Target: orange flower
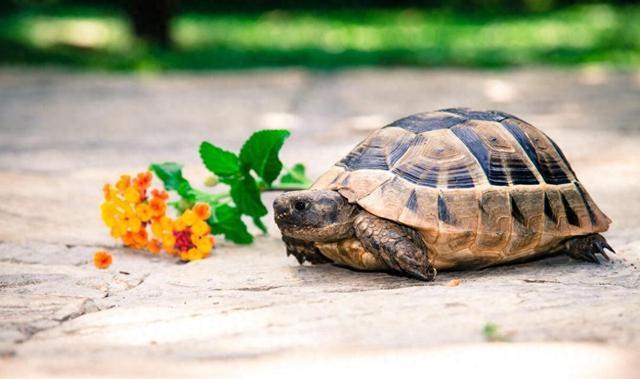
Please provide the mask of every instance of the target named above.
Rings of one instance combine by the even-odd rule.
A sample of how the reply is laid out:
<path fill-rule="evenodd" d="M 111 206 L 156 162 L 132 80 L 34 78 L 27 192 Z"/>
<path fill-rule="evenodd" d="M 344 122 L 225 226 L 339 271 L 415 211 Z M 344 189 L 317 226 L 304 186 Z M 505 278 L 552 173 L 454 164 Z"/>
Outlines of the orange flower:
<path fill-rule="evenodd" d="M 138 174 L 136 178 L 134 180 L 134 184 L 137 189 L 141 192 L 144 193 L 150 185 L 153 177 L 151 173 L 151 172 L 146 171 L 148 172 L 143 172 Z"/>
<path fill-rule="evenodd" d="M 146 229 L 142 228 L 139 231 L 133 234 L 133 238 L 134 244 L 136 248 L 143 248 L 147 245 L 148 239 L 148 234 Z"/>
<path fill-rule="evenodd" d="M 127 246 L 133 246 L 134 243 L 133 234 L 132 232 L 127 232 L 123 234 L 119 237 L 122 239 L 124 245 Z"/>
<path fill-rule="evenodd" d="M 163 190 L 153 189 L 151 192 L 151 193 L 154 198 L 158 198 L 162 200 L 166 200 L 170 197 L 169 196 L 167 192 Z"/>
<path fill-rule="evenodd" d="M 211 214 L 211 210 L 209 205 L 205 203 L 197 203 L 193 208 L 193 210 L 197 217 L 202 220 L 208 220 Z"/>
<path fill-rule="evenodd" d="M 94 259 L 94 264 L 96 268 L 101 269 L 105 269 L 109 267 L 111 265 L 112 261 L 112 256 L 106 251 L 102 250 L 95 252 Z"/>
<path fill-rule="evenodd" d="M 161 198 L 155 197 L 149 201 L 149 205 L 151 208 L 151 213 L 154 218 L 160 217 L 164 216 L 166 209 L 166 203 Z"/>
<path fill-rule="evenodd" d="M 157 254 L 161 251 L 162 247 L 162 242 L 157 239 L 151 239 L 147 244 L 147 249 L 153 254 Z"/>

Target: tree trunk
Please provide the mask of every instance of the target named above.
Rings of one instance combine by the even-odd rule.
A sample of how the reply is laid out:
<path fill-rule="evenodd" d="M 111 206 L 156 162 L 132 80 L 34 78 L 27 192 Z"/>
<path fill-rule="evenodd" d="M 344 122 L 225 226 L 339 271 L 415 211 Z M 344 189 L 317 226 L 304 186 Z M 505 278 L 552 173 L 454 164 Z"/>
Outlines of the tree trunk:
<path fill-rule="evenodd" d="M 171 17 L 174 9 L 174 0 L 132 0 L 129 7 L 129 12 L 134 32 L 137 37 L 149 43 L 163 47 L 171 47 L 170 26 Z"/>

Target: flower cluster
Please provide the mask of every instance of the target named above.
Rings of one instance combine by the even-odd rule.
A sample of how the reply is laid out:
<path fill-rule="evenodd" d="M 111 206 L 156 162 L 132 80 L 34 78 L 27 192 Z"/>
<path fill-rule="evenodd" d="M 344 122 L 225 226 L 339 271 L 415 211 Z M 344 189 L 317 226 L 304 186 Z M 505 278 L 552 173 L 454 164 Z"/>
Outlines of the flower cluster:
<path fill-rule="evenodd" d="M 202 203 L 198 203 L 191 209 L 186 210 L 183 214 L 173 221 L 167 217 L 152 221 L 151 228 L 153 234 L 161 243 L 162 247 L 169 253 L 179 255 L 182 260 L 195 260 L 207 257 L 215 244 L 214 238 L 210 235 L 211 230 L 206 221 L 210 216 L 210 207 L 206 204 Z M 153 248 L 159 251 L 160 242 Z"/>
<path fill-rule="evenodd" d="M 106 226 L 110 228 L 112 237 L 122 240 L 125 246 L 137 249 L 146 249 L 155 254 L 164 249 L 167 253 L 178 256 L 183 260 L 195 260 L 207 257 L 215 244 L 210 228 L 206 221 L 210 216 L 210 208 L 208 204 L 198 203 L 191 209 L 187 210 L 175 220 L 166 215 L 168 194 L 165 190 L 149 189 L 153 177 L 150 172 L 139 173 L 134 179 L 127 175 L 122 175 L 115 185 L 106 184 L 103 189 L 104 195 L 104 201 L 101 206 L 101 215 Z M 147 227 L 150 227 L 154 238 L 150 238 Z"/>

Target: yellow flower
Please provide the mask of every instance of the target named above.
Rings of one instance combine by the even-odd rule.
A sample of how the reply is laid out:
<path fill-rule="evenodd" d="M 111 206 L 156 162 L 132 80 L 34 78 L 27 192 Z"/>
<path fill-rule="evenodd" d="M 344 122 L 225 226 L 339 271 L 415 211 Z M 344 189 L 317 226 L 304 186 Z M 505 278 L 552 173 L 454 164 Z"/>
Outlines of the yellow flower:
<path fill-rule="evenodd" d="M 139 202 L 140 198 L 140 193 L 134 187 L 130 187 L 125 190 L 124 195 L 125 201 L 126 201 L 131 204 L 134 204 Z"/>
<path fill-rule="evenodd" d="M 123 236 L 127 233 L 127 225 L 123 222 L 117 222 L 114 226 L 112 230 L 112 234 L 115 238 L 119 238 Z"/>
<path fill-rule="evenodd" d="M 179 217 L 181 218 L 176 219 L 173 224 L 173 228 L 174 230 L 179 232 L 185 230 L 187 226 L 187 225 L 183 217 Z"/>
<path fill-rule="evenodd" d="M 164 216 L 160 219 L 160 223 L 163 229 L 171 231 L 173 228 L 173 221 L 168 217 Z"/>
<path fill-rule="evenodd" d="M 104 223 L 109 227 L 113 227 L 116 221 L 115 220 L 116 209 L 112 202 L 104 202 L 101 206 L 101 216 Z"/>
<path fill-rule="evenodd" d="M 140 219 L 136 217 L 132 217 L 127 220 L 127 227 L 130 231 L 135 233 L 139 231 L 142 226 L 142 223 Z"/>
<path fill-rule="evenodd" d="M 213 244 L 210 238 L 205 237 L 200 239 L 196 242 L 196 249 L 201 253 L 208 254 L 211 250 L 213 248 Z"/>
<path fill-rule="evenodd" d="M 163 235 L 162 242 L 163 248 L 168 251 L 172 250 L 175 243 L 175 237 L 172 235 L 165 235 L 164 237 Z"/>
<path fill-rule="evenodd" d="M 158 238 L 162 238 L 163 234 L 164 234 L 164 230 L 161 224 L 161 222 L 157 221 L 152 221 L 151 226 L 151 230 L 153 235 Z"/>
<path fill-rule="evenodd" d="M 210 233 L 210 229 L 209 225 L 205 222 L 201 220 L 198 220 L 191 228 L 191 230 L 195 236 L 203 236 Z"/>
<path fill-rule="evenodd" d="M 194 224 L 198 221 L 198 218 L 196 214 L 193 210 L 186 210 L 181 217 L 186 225 L 188 226 L 192 226 Z"/>
<path fill-rule="evenodd" d="M 151 228 L 153 235 L 158 238 L 162 239 L 164 235 L 173 233 L 173 222 L 168 216 L 164 216 L 159 219 L 154 219 L 151 223 Z"/>
<path fill-rule="evenodd" d="M 191 248 L 185 253 L 186 257 L 183 257 L 183 254 L 181 254 L 181 258 L 182 258 L 185 260 L 189 260 L 189 261 L 202 259 L 204 257 L 203 256 L 197 249 L 193 248 Z"/>
<path fill-rule="evenodd" d="M 136 206 L 136 213 L 138 217 L 139 217 L 141 221 L 146 222 L 150 220 L 152 216 L 152 211 L 149 205 L 145 203 L 141 203 Z"/>
<path fill-rule="evenodd" d="M 114 238 L 119 239 L 122 234 L 120 233 L 120 229 L 116 227 L 113 227 L 110 231 L 111 236 Z"/>

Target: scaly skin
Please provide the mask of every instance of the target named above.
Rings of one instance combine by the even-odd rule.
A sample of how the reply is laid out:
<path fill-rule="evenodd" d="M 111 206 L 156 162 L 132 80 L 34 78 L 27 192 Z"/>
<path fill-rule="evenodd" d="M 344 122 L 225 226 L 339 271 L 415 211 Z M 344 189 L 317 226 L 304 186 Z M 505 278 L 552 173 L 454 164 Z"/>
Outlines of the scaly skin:
<path fill-rule="evenodd" d="M 590 235 L 573 237 L 564 242 L 563 249 L 570 256 L 576 259 L 582 260 L 598 264 L 601 263 L 595 254 L 600 254 L 607 261 L 610 259 L 603 249 L 607 249 L 614 253 L 616 253 L 607 242 L 603 236 L 599 234 L 592 234 Z"/>
<path fill-rule="evenodd" d="M 411 276 L 426 281 L 431 281 L 435 279 L 436 271 L 429 262 L 426 248 L 417 235 L 413 235 L 410 231 L 393 222 L 379 218 L 363 210 L 355 219 L 354 228 L 356 236 L 367 250 L 379 256 L 391 270 Z"/>
<path fill-rule="evenodd" d="M 282 239 L 285 243 L 286 247 L 287 255 L 293 255 L 301 265 L 306 261 L 312 264 L 330 263 L 329 259 L 322 255 L 316 247 L 314 242 L 299 240 L 291 237 L 283 236 Z"/>

